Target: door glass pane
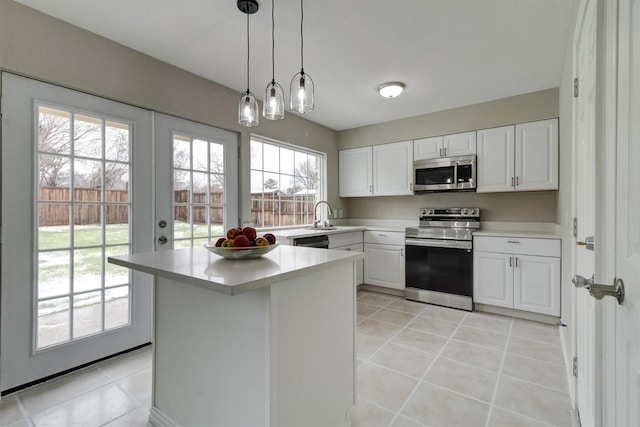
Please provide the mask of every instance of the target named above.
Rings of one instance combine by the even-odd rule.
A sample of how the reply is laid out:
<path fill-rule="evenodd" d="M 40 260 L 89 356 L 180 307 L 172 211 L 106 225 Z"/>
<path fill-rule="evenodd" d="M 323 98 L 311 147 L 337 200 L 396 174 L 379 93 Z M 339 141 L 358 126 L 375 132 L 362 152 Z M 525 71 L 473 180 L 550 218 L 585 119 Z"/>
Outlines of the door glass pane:
<path fill-rule="evenodd" d="M 128 325 L 130 322 L 130 290 L 128 286 L 123 286 L 105 290 L 105 309 L 104 316 L 105 330 L 113 329 L 119 327 Z"/>
<path fill-rule="evenodd" d="M 38 105 L 38 180 L 40 188 L 38 193 L 37 292 L 38 309 L 36 323 L 37 349 L 104 332 L 106 327 L 103 318 L 107 309 L 105 296 L 109 286 L 118 285 L 119 292 L 129 299 L 130 275 L 127 270 L 107 263 L 106 258 L 112 255 L 124 255 L 130 253 L 130 215 L 132 198 L 129 189 L 131 130 L 130 124 L 84 113 L 80 114 L 51 106 Z M 127 325 L 131 316 L 128 303 L 123 306 L 127 311 L 111 318 L 110 328 Z"/>
<path fill-rule="evenodd" d="M 202 245 L 213 238 L 222 235 L 224 203 L 224 146 L 220 143 L 202 138 L 193 138 L 183 135 L 175 134 L 173 138 L 174 156 L 173 185 L 174 215 L 173 248 L 181 248 Z"/>
<path fill-rule="evenodd" d="M 99 291 L 97 292 L 86 293 L 74 296 L 73 303 L 73 338 L 79 338 L 98 333 L 102 331 L 102 293 Z"/>
<path fill-rule="evenodd" d="M 38 302 L 37 317 L 37 348 L 41 348 L 70 341 L 70 324 L 69 297 L 47 300 Z"/>

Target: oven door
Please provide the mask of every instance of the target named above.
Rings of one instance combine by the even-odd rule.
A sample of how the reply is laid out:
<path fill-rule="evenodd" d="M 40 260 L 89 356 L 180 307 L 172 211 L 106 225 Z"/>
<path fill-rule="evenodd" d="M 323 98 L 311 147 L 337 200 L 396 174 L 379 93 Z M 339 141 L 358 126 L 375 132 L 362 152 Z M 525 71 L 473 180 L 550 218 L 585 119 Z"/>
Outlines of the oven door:
<path fill-rule="evenodd" d="M 473 265 L 472 242 L 467 241 L 425 239 L 416 239 L 408 238 L 405 245 L 406 257 L 405 273 L 406 277 L 406 287 L 469 297 L 473 297 Z"/>

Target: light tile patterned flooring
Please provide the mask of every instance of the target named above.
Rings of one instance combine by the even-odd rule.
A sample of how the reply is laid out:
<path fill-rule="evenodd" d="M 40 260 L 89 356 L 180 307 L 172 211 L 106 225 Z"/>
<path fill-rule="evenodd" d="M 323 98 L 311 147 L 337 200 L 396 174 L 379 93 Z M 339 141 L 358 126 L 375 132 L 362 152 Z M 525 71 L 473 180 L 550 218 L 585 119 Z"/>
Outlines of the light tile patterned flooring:
<path fill-rule="evenodd" d="M 558 327 L 524 320 L 478 312 L 468 312 L 408 301 L 397 297 L 362 290 L 358 295 L 357 355 L 358 359 L 357 386 L 358 401 L 352 413 L 352 427 L 417 427 L 421 426 L 438 427 L 481 427 L 572 426 L 573 419 Z"/>
<path fill-rule="evenodd" d="M 572 426 L 572 419 L 565 372 L 557 327 L 476 312 L 471 313 L 412 302 L 393 296 L 362 291 L 358 295 L 358 331 L 357 335 L 358 377 L 358 400 L 351 417 L 353 427 L 486 426 Z M 0 426 L 23 427 L 58 426 L 63 427 L 146 427 L 151 397 L 151 348 L 144 348 L 2 398 L 0 402 Z"/>

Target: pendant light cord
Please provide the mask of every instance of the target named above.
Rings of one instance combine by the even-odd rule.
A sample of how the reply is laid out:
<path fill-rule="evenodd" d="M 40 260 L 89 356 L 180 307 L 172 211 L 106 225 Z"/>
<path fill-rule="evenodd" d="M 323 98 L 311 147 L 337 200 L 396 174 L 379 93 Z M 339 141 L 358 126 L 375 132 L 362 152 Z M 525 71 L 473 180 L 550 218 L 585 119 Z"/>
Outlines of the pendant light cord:
<path fill-rule="evenodd" d="M 275 85 L 275 52 L 274 54 L 275 46 L 275 33 L 274 12 L 274 7 L 275 0 L 272 0 L 272 12 L 271 10 L 272 18 L 272 84 Z"/>
<path fill-rule="evenodd" d="M 249 78 L 250 52 L 250 44 L 249 39 L 250 35 L 249 30 L 249 15 L 250 15 L 247 10 L 246 14 L 247 18 L 247 93 L 248 95 L 250 91 L 249 88 Z"/>
<path fill-rule="evenodd" d="M 304 45 L 303 32 L 303 25 L 304 15 L 303 4 L 303 0 L 301 0 L 301 23 L 300 27 L 301 39 L 301 74 L 304 74 L 304 61 L 303 50 Z"/>

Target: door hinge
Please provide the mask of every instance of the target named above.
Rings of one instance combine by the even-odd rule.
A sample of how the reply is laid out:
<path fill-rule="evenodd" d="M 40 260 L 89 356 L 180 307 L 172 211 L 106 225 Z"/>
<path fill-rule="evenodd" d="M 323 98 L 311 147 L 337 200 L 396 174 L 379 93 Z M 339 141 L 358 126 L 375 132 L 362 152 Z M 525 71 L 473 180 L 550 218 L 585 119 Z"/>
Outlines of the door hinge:
<path fill-rule="evenodd" d="M 578 360 L 577 356 L 573 358 L 573 376 L 577 378 L 578 376 Z"/>
<path fill-rule="evenodd" d="M 573 94 L 574 98 L 577 98 L 579 95 L 579 79 L 577 76 L 575 79 L 574 77 Z"/>
<path fill-rule="evenodd" d="M 573 220 L 573 226 L 572 231 L 573 237 L 577 238 L 578 232 L 578 221 L 576 217 L 574 217 Z"/>

